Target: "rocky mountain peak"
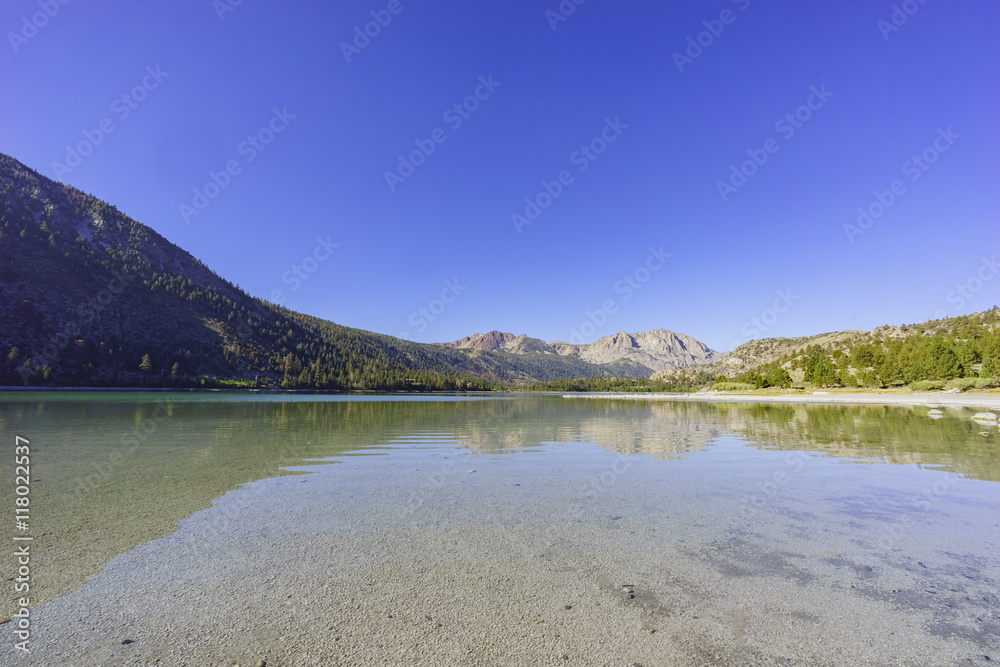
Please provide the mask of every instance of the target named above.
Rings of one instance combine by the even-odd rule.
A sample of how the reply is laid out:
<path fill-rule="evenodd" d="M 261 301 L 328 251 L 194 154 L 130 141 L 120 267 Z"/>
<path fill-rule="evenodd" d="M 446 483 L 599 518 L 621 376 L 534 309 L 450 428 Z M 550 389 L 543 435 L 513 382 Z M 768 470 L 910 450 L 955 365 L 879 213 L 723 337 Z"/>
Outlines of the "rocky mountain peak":
<path fill-rule="evenodd" d="M 597 364 L 631 361 L 647 367 L 653 371 L 672 370 L 716 361 L 721 356 L 701 342 L 684 334 L 678 334 L 664 328 L 635 334 L 623 331 L 602 338 L 590 344 L 572 344 L 560 341 L 549 343 L 536 338 L 494 331 L 484 334 L 477 334 L 443 345 L 451 348 L 506 352 L 519 355 L 540 354 L 573 357 Z"/>

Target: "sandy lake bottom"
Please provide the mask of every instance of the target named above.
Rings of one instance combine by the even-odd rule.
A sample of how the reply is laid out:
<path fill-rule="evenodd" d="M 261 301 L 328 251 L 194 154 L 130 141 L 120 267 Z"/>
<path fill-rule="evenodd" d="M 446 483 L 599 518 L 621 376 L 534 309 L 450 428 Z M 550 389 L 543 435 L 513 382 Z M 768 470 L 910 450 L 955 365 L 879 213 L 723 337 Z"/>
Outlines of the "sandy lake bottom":
<path fill-rule="evenodd" d="M 113 401 L 25 398 L 3 404 L 4 428 L 33 441 L 35 568 L 41 599 L 31 610 L 30 654 L 15 650 L 14 622 L 3 625 L 0 664 L 51 665 L 612 665 L 955 665 L 1000 661 L 1000 431 L 971 422 L 969 410 L 947 410 L 944 419 L 929 420 L 926 407 L 646 404 L 551 397 L 469 400 L 194 399 L 169 395 L 152 399 L 117 398 Z"/>

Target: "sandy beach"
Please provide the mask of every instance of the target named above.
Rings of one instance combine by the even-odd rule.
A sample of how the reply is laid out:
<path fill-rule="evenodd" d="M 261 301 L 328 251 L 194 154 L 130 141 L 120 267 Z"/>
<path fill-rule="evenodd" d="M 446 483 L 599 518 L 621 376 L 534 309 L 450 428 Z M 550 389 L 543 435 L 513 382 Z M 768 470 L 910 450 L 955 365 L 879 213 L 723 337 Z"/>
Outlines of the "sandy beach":
<path fill-rule="evenodd" d="M 672 393 L 595 393 L 565 394 L 563 398 L 602 398 L 642 400 L 753 402 L 828 404 L 875 404 L 898 405 L 924 405 L 930 407 L 956 407 L 983 408 L 995 411 L 1000 408 L 1000 393 L 956 393 L 942 392 L 920 393 L 878 392 L 832 392 L 820 391 L 809 393 L 792 392 L 782 393 L 733 393 L 709 391 L 690 394 Z"/>

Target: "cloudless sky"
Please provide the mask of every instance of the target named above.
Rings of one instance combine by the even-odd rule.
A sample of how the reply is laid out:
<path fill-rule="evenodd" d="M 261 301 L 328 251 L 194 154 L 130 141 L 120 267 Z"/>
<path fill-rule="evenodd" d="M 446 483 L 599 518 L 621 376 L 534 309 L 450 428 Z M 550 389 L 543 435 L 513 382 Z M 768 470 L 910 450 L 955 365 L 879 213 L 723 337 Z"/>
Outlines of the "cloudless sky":
<path fill-rule="evenodd" d="M 664 328 L 689 334 L 722 351 L 753 337 L 792 336 L 914 322 L 988 309 L 1000 300 L 1000 270 L 990 264 L 1000 251 L 1000 6 L 992 0 L 896 2 L 869 0 L 832 3 L 748 0 L 687 2 L 585 0 L 581 5 L 559 0 L 289 2 L 186 0 L 148 4 L 105 0 L 6 0 L 0 8 L 0 149 L 44 174 L 93 194 L 154 229 L 253 295 L 349 326 L 433 343 L 495 329 L 554 341 Z M 386 183 L 419 142 L 435 147 L 402 182 Z M 526 216 L 526 197 L 548 206 L 529 224 L 514 225 L 512 214 Z M 224 185 L 200 200 L 213 172 Z M 856 228 L 859 206 L 878 214 Z M 745 181 L 731 176 L 750 156 Z"/>

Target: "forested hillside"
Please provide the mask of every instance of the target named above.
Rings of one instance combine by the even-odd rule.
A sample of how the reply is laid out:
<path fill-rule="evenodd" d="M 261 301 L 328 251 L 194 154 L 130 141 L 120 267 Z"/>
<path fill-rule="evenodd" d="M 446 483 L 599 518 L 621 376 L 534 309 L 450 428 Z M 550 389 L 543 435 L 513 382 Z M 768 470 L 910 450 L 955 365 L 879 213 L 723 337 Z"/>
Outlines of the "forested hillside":
<path fill-rule="evenodd" d="M 896 327 L 887 325 L 868 332 L 853 331 L 792 339 L 775 338 L 752 341 L 739 347 L 719 362 L 698 370 L 715 377 L 713 385 L 731 389 L 799 386 L 889 388 L 907 386 L 920 390 L 954 388 L 959 390 L 994 388 L 1000 379 L 1000 309 L 994 308 L 988 311 L 952 318 Z M 654 379 L 664 382 L 675 381 L 684 374 L 661 374 Z"/>
<path fill-rule="evenodd" d="M 298 313 L 248 295 L 148 227 L 126 216 L 114 207 L 72 187 L 51 181 L 10 157 L 0 153 L 0 385 L 125 386 L 243 386 L 341 390 L 434 389 L 481 389 L 563 377 L 605 375 L 648 376 L 652 371 L 637 364 L 592 364 L 576 359 L 537 359 L 497 353 L 472 352 L 410 342 L 339 325 Z"/>

